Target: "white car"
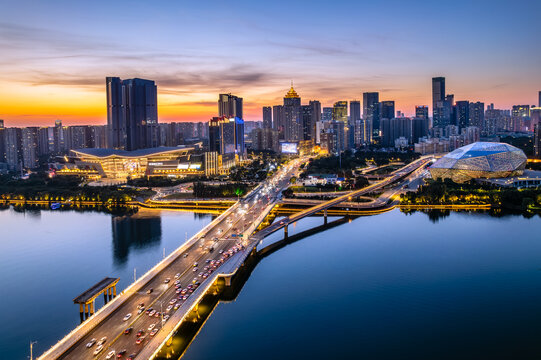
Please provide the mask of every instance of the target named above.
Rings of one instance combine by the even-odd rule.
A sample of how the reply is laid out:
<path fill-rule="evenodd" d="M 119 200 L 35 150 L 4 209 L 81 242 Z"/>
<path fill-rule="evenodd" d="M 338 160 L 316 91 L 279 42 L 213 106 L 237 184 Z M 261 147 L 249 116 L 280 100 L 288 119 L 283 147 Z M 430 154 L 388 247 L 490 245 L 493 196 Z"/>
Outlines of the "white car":
<path fill-rule="evenodd" d="M 87 348 L 91 348 L 96 342 L 97 340 L 94 338 L 92 338 L 86 345 Z"/>
<path fill-rule="evenodd" d="M 103 349 L 103 345 L 98 345 L 93 354 L 95 356 L 99 354 Z"/>
<path fill-rule="evenodd" d="M 101 345 L 102 345 L 106 342 L 107 338 L 106 336 L 105 336 L 101 338 L 97 344 L 98 346 Z"/>
<path fill-rule="evenodd" d="M 115 351 L 113 350 L 109 352 L 106 357 L 107 360 L 110 359 L 114 358 L 115 354 Z"/>
<path fill-rule="evenodd" d="M 152 324 L 148 327 L 148 331 L 152 331 L 156 325 L 157 324 Z"/>
<path fill-rule="evenodd" d="M 132 315 L 133 314 L 129 313 L 123 318 L 123 321 L 126 321 L 130 319 Z"/>

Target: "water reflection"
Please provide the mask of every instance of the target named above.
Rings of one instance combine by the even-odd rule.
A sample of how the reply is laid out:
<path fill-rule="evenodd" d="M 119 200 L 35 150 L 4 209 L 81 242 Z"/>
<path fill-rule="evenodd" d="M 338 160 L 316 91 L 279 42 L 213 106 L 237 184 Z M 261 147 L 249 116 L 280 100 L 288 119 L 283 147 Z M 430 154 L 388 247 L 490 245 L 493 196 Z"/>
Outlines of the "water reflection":
<path fill-rule="evenodd" d="M 161 216 L 143 215 L 136 214 L 131 216 L 112 216 L 111 223 L 113 245 L 114 265 L 122 265 L 126 263 L 131 249 L 139 249 L 158 246 L 160 244 L 162 236 L 162 231 Z"/>

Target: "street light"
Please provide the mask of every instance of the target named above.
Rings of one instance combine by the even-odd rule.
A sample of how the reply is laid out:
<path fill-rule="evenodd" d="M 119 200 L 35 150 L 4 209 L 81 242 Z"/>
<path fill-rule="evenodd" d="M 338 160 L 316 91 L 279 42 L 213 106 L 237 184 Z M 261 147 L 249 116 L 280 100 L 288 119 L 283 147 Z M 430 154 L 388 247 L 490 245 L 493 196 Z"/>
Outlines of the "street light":
<path fill-rule="evenodd" d="M 33 345 L 37 343 L 37 341 L 33 341 L 33 343 L 31 340 L 30 345 L 30 360 L 33 360 Z"/>

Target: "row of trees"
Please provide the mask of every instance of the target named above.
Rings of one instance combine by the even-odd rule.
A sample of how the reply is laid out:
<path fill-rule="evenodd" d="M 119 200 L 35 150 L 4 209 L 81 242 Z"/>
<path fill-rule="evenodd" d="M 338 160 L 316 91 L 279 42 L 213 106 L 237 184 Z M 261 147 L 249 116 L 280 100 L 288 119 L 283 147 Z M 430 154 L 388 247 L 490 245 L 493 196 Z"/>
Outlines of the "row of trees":
<path fill-rule="evenodd" d="M 249 190 L 248 184 L 240 183 L 226 183 L 218 185 L 210 185 L 200 182 L 195 182 L 193 186 L 193 192 L 195 197 L 200 198 L 212 198 L 229 197 L 233 197 L 244 196 Z"/>
<path fill-rule="evenodd" d="M 427 180 L 427 184 L 421 187 L 415 192 L 409 192 L 402 195 L 401 203 L 408 205 L 489 205 L 506 209 L 515 210 L 541 210 L 541 188 L 516 189 L 514 188 L 499 188 L 481 185 L 472 182 L 464 184 L 458 184 L 449 179 L 439 180 Z"/>
<path fill-rule="evenodd" d="M 4 176 L 0 177 L 0 199 L 7 200 L 13 199 L 30 200 L 61 201 L 95 201 L 103 203 L 109 202 L 124 203 L 134 200 L 138 196 L 148 196 L 149 194 L 129 188 L 105 187 L 98 187 L 82 186 L 82 179 L 75 177 L 59 177 L 49 178 L 46 173 L 33 173 L 27 180 L 19 179 L 15 179 L 9 176 Z"/>

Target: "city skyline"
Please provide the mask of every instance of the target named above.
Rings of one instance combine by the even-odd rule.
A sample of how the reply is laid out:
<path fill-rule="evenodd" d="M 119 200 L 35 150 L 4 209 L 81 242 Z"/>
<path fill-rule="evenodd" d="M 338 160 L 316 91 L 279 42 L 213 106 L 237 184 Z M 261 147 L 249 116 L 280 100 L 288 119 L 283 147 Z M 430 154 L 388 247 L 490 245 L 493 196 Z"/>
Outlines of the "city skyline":
<path fill-rule="evenodd" d="M 260 5 L 247 2 L 195 4 L 158 8 L 149 4 L 139 4 L 128 9 L 121 3 L 111 5 L 105 13 L 102 6 L 90 6 L 60 1 L 46 5 L 23 1 L 6 7 L 0 17 L 1 45 L 5 49 L 0 66 L 0 116 L 7 126 L 33 126 L 50 125 L 57 118 L 67 125 L 106 124 L 105 77 L 153 79 L 158 87 L 158 113 L 160 122 L 187 121 L 207 121 L 217 113 L 216 94 L 232 93 L 244 99 L 245 120 L 262 120 L 261 107 L 280 103 L 292 80 L 300 96 L 307 100 L 319 100 L 325 108 L 338 101 L 362 100 L 362 92 L 380 92 L 380 101 L 393 100 L 396 109 L 410 116 L 414 114 L 416 105 L 432 106 L 431 77 L 443 76 L 456 101 L 467 100 L 494 103 L 496 108 L 508 109 L 517 104 L 537 104 L 541 75 L 537 66 L 541 61 L 541 49 L 535 46 L 535 16 L 541 5 L 533 1 L 521 1 L 510 4 L 481 1 L 471 4 L 459 1 L 449 5 L 418 1 L 419 7 L 392 1 L 381 4 L 359 4 L 347 1 L 329 5 L 322 2 L 289 4 L 287 13 L 283 11 L 284 2 Z M 143 26 L 135 22 L 118 26 L 120 21 L 144 15 Z M 345 8 L 359 16 L 345 16 L 335 9 Z M 516 8 L 529 8 L 518 17 L 510 16 Z M 220 35 L 228 31 L 227 42 Z M 205 11 L 211 5 L 215 11 Z M 436 27 L 441 31 L 427 31 Z"/>

